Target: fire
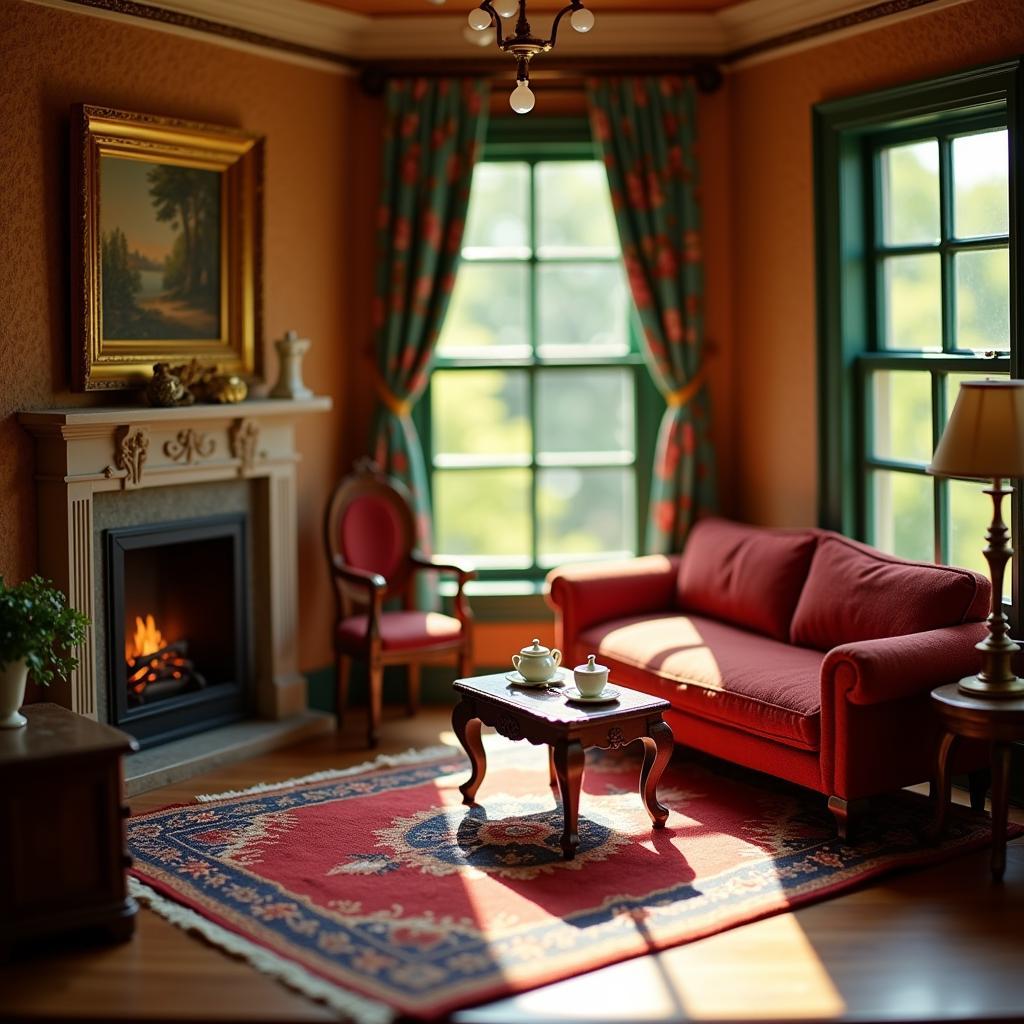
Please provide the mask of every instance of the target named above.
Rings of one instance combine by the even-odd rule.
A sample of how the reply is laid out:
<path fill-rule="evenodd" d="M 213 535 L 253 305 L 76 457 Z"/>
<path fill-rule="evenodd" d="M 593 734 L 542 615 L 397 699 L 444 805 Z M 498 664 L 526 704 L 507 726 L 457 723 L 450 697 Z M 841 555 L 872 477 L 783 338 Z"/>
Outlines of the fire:
<path fill-rule="evenodd" d="M 168 646 L 167 641 L 156 625 L 152 614 L 147 614 L 144 621 L 139 615 L 135 617 L 136 626 L 134 636 L 130 638 L 126 644 L 126 658 L 129 663 L 137 658 L 157 652 Z"/>

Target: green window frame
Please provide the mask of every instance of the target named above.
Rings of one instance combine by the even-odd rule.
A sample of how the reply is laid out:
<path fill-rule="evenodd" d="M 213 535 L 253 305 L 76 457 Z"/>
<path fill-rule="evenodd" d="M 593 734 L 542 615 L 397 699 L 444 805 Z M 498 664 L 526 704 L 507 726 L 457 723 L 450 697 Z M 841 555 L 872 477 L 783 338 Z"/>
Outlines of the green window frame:
<path fill-rule="evenodd" d="M 536 165 L 557 161 L 588 161 L 600 159 L 585 119 L 539 119 L 529 124 L 498 118 L 491 124 L 480 162 L 529 164 L 530 206 L 528 253 L 518 257 L 475 257 L 459 265 L 513 265 L 525 268 L 528 279 L 528 349 L 513 357 L 506 353 L 493 356 L 476 349 L 464 355 L 450 349 L 436 351 L 431 365 L 431 381 L 415 413 L 425 452 L 433 502 L 437 473 L 514 468 L 528 471 L 530 480 L 531 544 L 525 558 L 497 564 L 476 557 L 474 552 L 445 552 L 477 563 L 478 593 L 535 593 L 550 567 L 569 558 L 545 559 L 540 555 L 541 518 L 538 508 L 538 476 L 545 470 L 564 468 L 591 470 L 606 468 L 632 471 L 635 524 L 628 549 L 600 554 L 603 558 L 642 552 L 650 485 L 650 464 L 663 402 L 649 375 L 640 347 L 639 321 L 629 297 L 628 349 L 613 354 L 593 349 L 579 354 L 542 352 L 539 343 L 538 279 L 542 266 L 622 265 L 621 252 L 539 256 L 537 243 Z M 435 372 L 451 373 L 488 369 L 515 370 L 525 374 L 530 434 L 529 452 L 526 456 L 491 454 L 449 457 L 435 451 L 433 407 L 436 400 Z M 570 383 L 573 373 L 607 370 L 610 366 L 625 370 L 634 414 L 632 452 L 545 454 L 538 451 L 538 397 L 541 375 L 560 374 Z M 494 495 L 495 517 L 502 515 L 501 495 Z M 439 507 L 434 501 L 435 533 L 440 537 L 437 520 Z"/>
<path fill-rule="evenodd" d="M 931 533 L 922 537 L 912 555 L 948 562 L 969 549 L 973 567 L 983 569 L 981 550 L 988 511 L 980 492 L 970 510 L 979 523 L 977 537 L 962 534 L 956 549 L 954 503 L 974 500 L 962 489 L 980 485 L 927 476 L 926 465 L 945 424 L 961 374 L 1021 376 L 1019 253 L 1023 204 L 1018 124 L 1021 82 L 1019 62 L 1013 61 L 817 106 L 814 111 L 819 360 L 819 518 L 821 525 L 877 544 L 876 518 L 888 488 L 912 489 L 931 510 Z M 1005 234 L 958 238 L 954 229 L 954 139 L 999 129 L 1009 130 L 1008 230 Z M 885 238 L 884 156 L 903 146 L 932 140 L 937 150 L 938 238 L 899 245 Z M 958 345 L 956 264 L 961 257 L 1005 249 L 1009 268 L 1008 343 L 995 351 L 976 351 Z M 888 332 L 895 316 L 888 311 L 887 269 L 916 258 L 930 261 L 941 300 L 933 316 L 938 328 L 934 345 L 897 348 Z M 897 402 L 905 408 L 916 401 L 927 420 L 911 456 L 907 438 L 875 437 L 874 427 Z M 1014 536 L 1022 536 L 1022 502 L 1014 501 L 1011 520 Z M 1012 567 L 1013 607 L 1017 609 L 1020 573 L 1015 560 Z"/>

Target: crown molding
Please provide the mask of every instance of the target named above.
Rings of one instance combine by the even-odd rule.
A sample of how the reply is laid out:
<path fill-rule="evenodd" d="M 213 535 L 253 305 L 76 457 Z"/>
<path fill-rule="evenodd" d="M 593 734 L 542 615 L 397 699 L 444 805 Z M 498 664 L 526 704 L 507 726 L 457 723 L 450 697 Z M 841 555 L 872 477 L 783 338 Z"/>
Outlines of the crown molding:
<path fill-rule="evenodd" d="M 493 47 L 481 48 L 465 39 L 463 17 L 450 15 L 378 17 L 354 14 L 305 0 L 21 0 L 25 2 L 124 21 L 141 22 L 152 29 L 200 37 L 212 41 L 338 72 L 364 63 L 414 59 L 477 60 L 492 54 L 496 68 L 504 58 Z M 874 29 L 881 20 L 899 20 L 970 0 L 749 0 L 715 13 L 600 13 L 596 31 L 583 35 L 565 29 L 559 36 L 558 53 L 572 58 L 657 56 L 706 57 L 729 63 L 746 63 L 752 53 L 762 60 L 793 48 L 817 45 L 825 37 Z"/>

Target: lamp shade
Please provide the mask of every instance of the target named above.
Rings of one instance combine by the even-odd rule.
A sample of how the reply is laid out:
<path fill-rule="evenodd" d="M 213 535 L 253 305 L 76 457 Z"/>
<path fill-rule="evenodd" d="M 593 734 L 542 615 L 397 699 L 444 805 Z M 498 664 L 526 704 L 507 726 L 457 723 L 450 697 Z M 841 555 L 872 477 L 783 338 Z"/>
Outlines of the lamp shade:
<path fill-rule="evenodd" d="M 963 381 L 950 417 L 928 468 L 929 473 L 946 476 L 978 478 L 1001 478 L 1024 477 L 1024 381 L 988 381 Z"/>

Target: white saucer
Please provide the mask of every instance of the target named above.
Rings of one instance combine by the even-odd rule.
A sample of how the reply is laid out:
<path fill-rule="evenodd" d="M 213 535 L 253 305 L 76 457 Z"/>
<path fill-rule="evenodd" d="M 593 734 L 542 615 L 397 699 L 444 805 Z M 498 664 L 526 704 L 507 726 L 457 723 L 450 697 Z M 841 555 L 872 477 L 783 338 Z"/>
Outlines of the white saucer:
<path fill-rule="evenodd" d="M 585 696 L 574 687 L 565 692 L 566 700 L 573 703 L 602 704 L 609 703 L 617 701 L 620 695 L 620 691 L 612 686 L 606 685 L 600 694 L 593 696 Z"/>
<path fill-rule="evenodd" d="M 514 685 L 526 688 L 545 688 L 555 686 L 560 686 L 564 684 L 563 669 L 556 669 L 555 674 L 546 680 L 540 681 L 527 680 L 517 671 L 513 671 L 506 674 L 504 678 Z"/>

